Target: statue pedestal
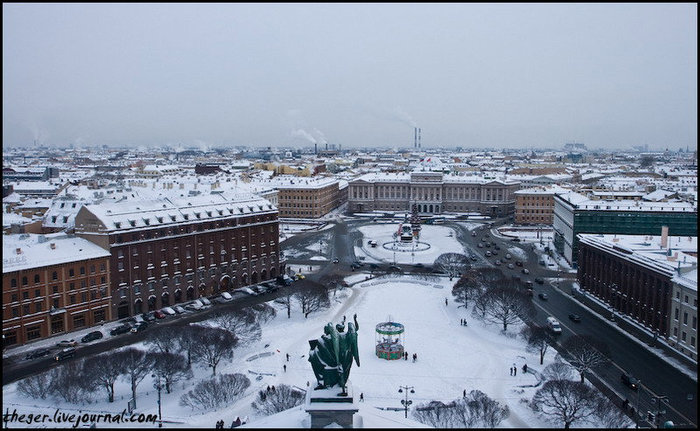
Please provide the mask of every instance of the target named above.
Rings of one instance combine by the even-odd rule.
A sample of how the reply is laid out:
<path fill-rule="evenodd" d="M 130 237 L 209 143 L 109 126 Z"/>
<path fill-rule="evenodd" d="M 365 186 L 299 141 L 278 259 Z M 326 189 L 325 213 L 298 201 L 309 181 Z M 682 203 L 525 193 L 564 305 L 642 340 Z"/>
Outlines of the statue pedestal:
<path fill-rule="evenodd" d="M 353 395 L 353 389 L 351 383 L 347 383 L 347 396 L 340 395 L 342 388 L 338 387 L 334 387 L 326 389 L 315 389 L 307 391 L 305 403 L 305 410 L 311 417 L 310 428 L 323 428 L 334 423 L 343 428 L 353 428 L 353 416 L 359 409 Z"/>

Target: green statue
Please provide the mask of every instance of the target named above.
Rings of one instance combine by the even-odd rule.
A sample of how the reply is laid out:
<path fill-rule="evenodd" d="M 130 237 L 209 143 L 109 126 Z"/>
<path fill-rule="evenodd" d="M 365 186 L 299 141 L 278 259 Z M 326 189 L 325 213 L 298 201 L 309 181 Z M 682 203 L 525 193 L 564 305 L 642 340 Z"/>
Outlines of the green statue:
<path fill-rule="evenodd" d="M 309 340 L 310 348 L 309 360 L 311 364 L 318 383 L 315 389 L 323 389 L 338 386 L 343 389 L 341 395 L 347 395 L 346 387 L 353 360 L 360 366 L 357 339 L 357 332 L 359 326 L 355 313 L 353 317 L 354 323 L 348 323 L 345 333 L 345 316 L 342 323 L 335 325 L 329 322 L 324 328 L 324 333 L 319 339 Z"/>

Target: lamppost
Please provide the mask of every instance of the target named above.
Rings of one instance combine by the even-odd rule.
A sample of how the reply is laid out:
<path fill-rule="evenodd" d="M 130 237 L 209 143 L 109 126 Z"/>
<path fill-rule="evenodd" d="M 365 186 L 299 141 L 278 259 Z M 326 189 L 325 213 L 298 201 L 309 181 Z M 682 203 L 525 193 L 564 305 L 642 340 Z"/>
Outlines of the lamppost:
<path fill-rule="evenodd" d="M 410 389 L 410 393 L 415 393 L 414 388 L 413 386 L 400 386 L 399 393 L 403 393 L 405 390 L 405 399 L 400 401 L 404 407 L 405 411 L 405 418 L 407 418 L 407 414 L 409 406 L 413 403 L 413 401 L 408 399 L 408 394 Z"/>
<path fill-rule="evenodd" d="M 657 403 L 656 404 L 656 410 L 654 418 L 655 424 L 657 428 L 659 428 L 661 424 L 660 423 L 660 416 L 666 414 L 666 410 L 661 410 L 661 402 L 662 400 L 668 403 L 669 399 L 668 396 L 652 396 L 652 401 Z"/>
<path fill-rule="evenodd" d="M 640 416 L 639 407 L 639 400 L 642 384 L 641 380 L 638 379 L 637 384 L 637 392 L 636 409 L 634 417 L 635 421 L 635 428 L 638 429 L 639 427 L 639 414 Z"/>
<path fill-rule="evenodd" d="M 162 428 L 162 421 L 161 400 L 161 391 L 163 387 L 161 384 L 161 376 L 156 374 L 152 374 L 152 378 L 157 379 L 153 386 L 157 391 L 158 393 L 158 402 L 159 424 L 159 428 Z"/>

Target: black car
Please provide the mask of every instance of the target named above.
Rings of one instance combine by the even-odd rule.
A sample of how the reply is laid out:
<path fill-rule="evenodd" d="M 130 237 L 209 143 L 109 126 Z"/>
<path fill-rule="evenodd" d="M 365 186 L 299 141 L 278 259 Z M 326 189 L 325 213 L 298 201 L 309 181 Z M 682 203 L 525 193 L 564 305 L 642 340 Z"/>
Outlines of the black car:
<path fill-rule="evenodd" d="M 580 323 L 581 319 L 579 315 L 571 313 L 571 314 L 568 315 L 569 319 L 573 321 L 573 322 Z"/>
<path fill-rule="evenodd" d="M 639 382 L 636 378 L 631 375 L 627 373 L 622 373 L 621 375 L 621 379 L 622 383 L 629 387 L 630 389 L 634 390 L 638 390 Z"/>
<path fill-rule="evenodd" d="M 110 331 L 110 335 L 114 336 L 127 333 L 131 331 L 131 326 L 129 325 L 123 324 L 114 328 Z"/>
<path fill-rule="evenodd" d="M 540 284 L 544 284 L 544 282 L 543 278 L 539 277 L 537 277 L 533 280 L 537 283 Z"/>
<path fill-rule="evenodd" d="M 351 264 L 351 268 L 354 272 L 354 270 L 360 268 L 360 265 L 357 263 L 355 262 Z"/>
<path fill-rule="evenodd" d="M 133 333 L 141 332 L 142 331 L 148 327 L 148 323 L 144 321 L 145 322 L 140 322 L 130 328 L 130 332 Z"/>
<path fill-rule="evenodd" d="M 25 356 L 25 359 L 28 360 L 39 358 L 50 354 L 50 350 L 45 348 L 43 349 L 39 349 L 29 353 Z"/>
<path fill-rule="evenodd" d="M 87 334 L 83 337 L 82 336 L 81 342 L 85 343 L 89 342 L 103 338 L 103 335 L 101 331 L 94 331 Z"/>
<path fill-rule="evenodd" d="M 521 241 L 519 237 L 518 239 L 516 236 L 516 238 L 512 238 L 511 241 L 514 242 L 519 242 Z"/>
<path fill-rule="evenodd" d="M 548 295 L 545 293 L 540 293 L 539 292 L 538 297 L 543 300 L 548 300 Z"/>
<path fill-rule="evenodd" d="M 74 356 L 75 354 L 76 349 L 74 347 L 71 347 L 64 349 L 59 352 L 54 356 L 54 360 L 56 361 L 60 361 L 70 357 Z"/>
<path fill-rule="evenodd" d="M 400 267 L 395 265 L 390 265 L 388 269 L 389 272 L 401 272 L 401 268 Z"/>

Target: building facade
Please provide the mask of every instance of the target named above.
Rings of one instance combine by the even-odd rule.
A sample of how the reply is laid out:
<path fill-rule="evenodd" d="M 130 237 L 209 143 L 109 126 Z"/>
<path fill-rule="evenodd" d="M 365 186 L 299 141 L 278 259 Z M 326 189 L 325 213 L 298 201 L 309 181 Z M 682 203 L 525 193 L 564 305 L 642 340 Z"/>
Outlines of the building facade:
<path fill-rule="evenodd" d="M 594 200 L 575 192 L 555 193 L 553 223 L 555 248 L 571 265 L 576 266 L 578 257 L 578 234 L 583 233 L 614 234 L 630 235 L 635 234 L 660 235 L 662 226 L 669 226 L 669 236 L 697 236 L 697 207 L 685 202 L 668 202 L 616 201 Z"/>
<path fill-rule="evenodd" d="M 298 178 L 288 183 L 280 183 L 275 186 L 278 190 L 277 194 L 279 213 L 280 217 L 285 218 L 319 218 L 324 216 L 342 204 L 342 196 L 338 180 L 334 179 L 304 179 Z"/>
<path fill-rule="evenodd" d="M 581 289 L 609 305 L 612 310 L 630 317 L 650 331 L 668 340 L 669 344 L 678 346 L 679 350 L 693 359 L 697 359 L 697 258 L 688 253 L 697 253 L 697 238 L 677 237 L 667 237 L 636 235 L 604 235 L 580 234 L 578 279 Z"/>
<path fill-rule="evenodd" d="M 279 258 L 279 230 L 277 209 L 266 200 L 252 195 L 244 198 L 227 197 L 223 194 L 209 194 L 180 199 L 165 199 L 84 206 L 76 217 L 76 234 L 97 244 L 109 252 L 113 296 L 112 307 L 114 316 L 120 318 L 268 280 L 282 274 L 284 269 Z"/>
<path fill-rule="evenodd" d="M 27 342 L 91 326 L 112 319 L 110 304 L 111 296 L 109 262 L 110 253 L 84 239 L 63 234 L 47 235 L 22 235 L 4 235 L 3 240 L 3 338 L 5 346 L 21 345 Z"/>
<path fill-rule="evenodd" d="M 515 224 L 524 225 L 547 225 L 551 226 L 553 222 L 554 206 L 554 194 L 569 191 L 560 187 L 537 187 L 519 190 L 514 193 L 516 198 L 515 205 L 515 215 L 514 220 Z"/>
<path fill-rule="evenodd" d="M 416 204 L 421 215 L 449 213 L 475 213 L 499 217 L 514 213 L 515 193 L 519 186 L 518 182 L 506 180 L 486 179 L 478 177 L 447 176 L 440 172 L 415 172 L 410 174 L 397 173 L 393 174 L 367 174 L 349 182 L 348 189 L 348 212 L 397 211 L 411 211 L 412 204 Z"/>

